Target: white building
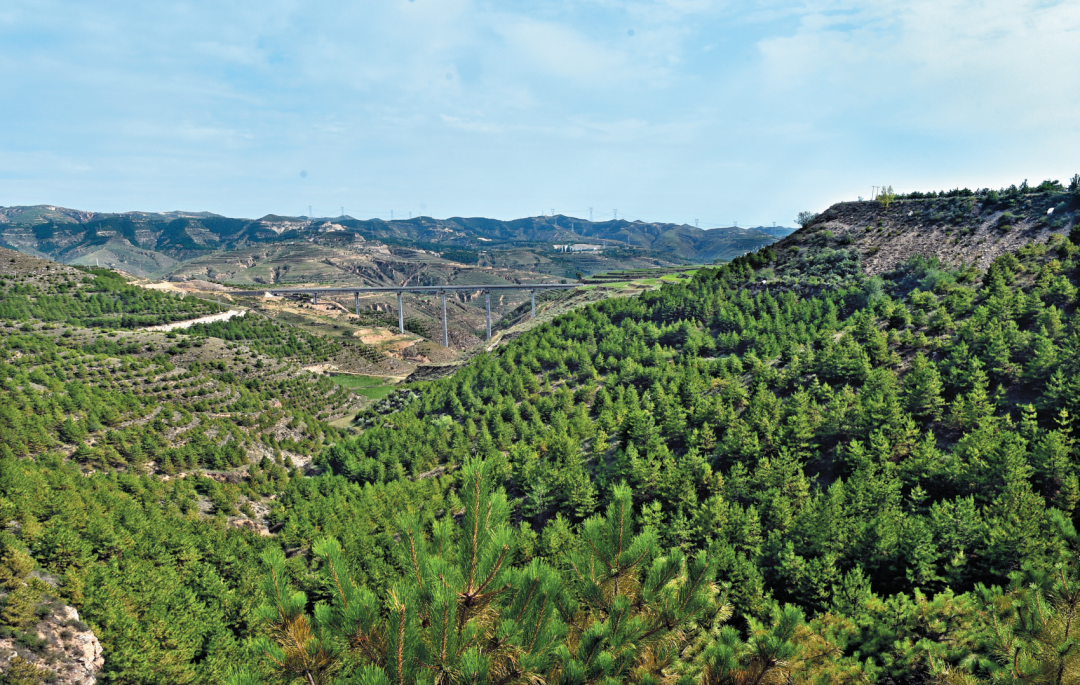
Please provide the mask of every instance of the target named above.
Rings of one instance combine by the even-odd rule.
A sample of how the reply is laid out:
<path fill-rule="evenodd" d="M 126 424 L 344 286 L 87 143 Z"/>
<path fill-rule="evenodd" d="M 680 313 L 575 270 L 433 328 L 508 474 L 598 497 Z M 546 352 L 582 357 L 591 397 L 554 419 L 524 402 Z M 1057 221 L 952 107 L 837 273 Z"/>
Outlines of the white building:
<path fill-rule="evenodd" d="M 591 244 L 585 244 L 580 243 L 574 244 L 553 245 L 554 250 L 557 252 L 597 252 L 603 249 L 601 245 Z"/>

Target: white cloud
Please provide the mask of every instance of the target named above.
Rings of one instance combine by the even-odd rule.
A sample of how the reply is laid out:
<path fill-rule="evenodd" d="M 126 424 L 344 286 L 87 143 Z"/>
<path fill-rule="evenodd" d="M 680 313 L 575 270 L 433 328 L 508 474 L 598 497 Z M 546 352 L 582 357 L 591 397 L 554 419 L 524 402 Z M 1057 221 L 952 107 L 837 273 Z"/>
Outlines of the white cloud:
<path fill-rule="evenodd" d="M 1050 5 L 1029 1 L 1004 3 L 922 0 L 913 2 L 854 3 L 806 13 L 792 35 L 767 37 L 758 44 L 763 58 L 761 77 L 771 96 L 789 98 L 803 109 L 817 108 L 830 113 L 872 112 L 890 125 L 937 129 L 961 128 L 990 130 L 1002 126 L 1025 128 L 1064 124 L 1080 102 L 1080 71 L 1069 67 L 1080 58 L 1080 6 L 1074 3 Z M 1062 106 L 1046 106 L 1053 100 Z"/>
<path fill-rule="evenodd" d="M 519 56 L 519 66 L 541 74 L 566 80 L 579 85 L 610 86 L 612 82 L 622 83 L 634 77 L 634 73 L 625 54 L 587 39 L 575 30 L 554 22 L 538 21 L 523 17 L 506 16 L 496 21 L 495 28 L 505 40 L 508 47 Z"/>

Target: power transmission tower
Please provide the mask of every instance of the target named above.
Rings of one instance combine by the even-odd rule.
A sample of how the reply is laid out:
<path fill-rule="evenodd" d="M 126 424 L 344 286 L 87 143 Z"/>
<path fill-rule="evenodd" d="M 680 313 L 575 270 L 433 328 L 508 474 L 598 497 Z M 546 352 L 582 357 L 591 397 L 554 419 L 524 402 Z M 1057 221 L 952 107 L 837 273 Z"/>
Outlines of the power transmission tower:
<path fill-rule="evenodd" d="M 617 209 L 614 209 L 613 211 L 614 215 L 614 218 L 617 222 Z"/>
<path fill-rule="evenodd" d="M 309 205 L 309 209 L 308 216 L 309 219 L 313 218 L 313 215 L 312 206 Z"/>
<path fill-rule="evenodd" d="M 393 210 L 390 210 L 391 217 L 391 221 L 395 220 L 394 219 L 394 214 Z"/>
<path fill-rule="evenodd" d="M 695 219 L 695 228 L 698 228 L 698 219 Z"/>
<path fill-rule="evenodd" d="M 593 209 L 591 206 L 589 209 L 589 219 L 591 223 L 593 220 Z"/>
<path fill-rule="evenodd" d="M 344 219 L 345 214 L 343 205 L 341 208 L 341 218 Z"/>

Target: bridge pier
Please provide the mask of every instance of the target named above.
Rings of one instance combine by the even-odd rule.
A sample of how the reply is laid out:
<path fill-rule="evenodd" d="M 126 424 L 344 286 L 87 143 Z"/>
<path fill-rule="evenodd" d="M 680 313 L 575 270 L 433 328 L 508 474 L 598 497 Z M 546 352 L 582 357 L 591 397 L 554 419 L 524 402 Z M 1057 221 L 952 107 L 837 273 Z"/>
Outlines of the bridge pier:
<path fill-rule="evenodd" d="M 442 306 L 442 317 L 444 340 L 444 347 L 448 347 L 447 309 L 446 306 L 446 291 L 440 291 L 441 302 Z"/>
<path fill-rule="evenodd" d="M 267 295 L 302 298 L 309 295 L 311 304 L 317 306 L 319 302 L 318 297 L 320 293 L 328 293 L 332 295 L 344 296 L 351 292 L 354 294 L 354 307 L 358 317 L 360 316 L 359 301 L 359 293 L 396 293 L 398 298 L 399 333 L 404 333 L 404 308 L 403 295 L 407 292 L 440 295 L 443 319 L 443 338 L 444 346 L 449 347 L 448 324 L 446 302 L 446 293 L 451 292 L 484 292 L 485 298 L 487 336 L 490 341 L 491 335 L 490 290 L 526 290 L 530 293 L 531 318 L 536 319 L 536 291 L 580 288 L 577 284 L 525 283 L 513 284 L 480 286 L 472 285 L 463 285 L 394 287 L 290 288 L 275 288 L 265 291 Z M 232 291 L 226 293 L 232 296 L 244 297 L 253 295 L 251 291 Z"/>
<path fill-rule="evenodd" d="M 487 334 L 487 340 L 491 340 L 491 319 L 490 296 L 490 291 L 484 291 L 486 312 Z"/>

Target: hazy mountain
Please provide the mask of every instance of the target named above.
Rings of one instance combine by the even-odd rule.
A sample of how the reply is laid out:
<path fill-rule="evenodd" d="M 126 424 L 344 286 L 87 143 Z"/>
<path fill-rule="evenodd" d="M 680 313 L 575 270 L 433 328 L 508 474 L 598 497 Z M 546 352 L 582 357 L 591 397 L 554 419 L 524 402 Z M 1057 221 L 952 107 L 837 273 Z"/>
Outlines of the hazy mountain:
<path fill-rule="evenodd" d="M 0 244 L 29 254 L 75 264 L 122 263 L 126 270 L 147 275 L 168 273 L 176 264 L 223 250 L 232 250 L 260 244 L 302 239 L 311 240 L 326 234 L 351 234 L 352 240 L 378 241 L 392 245 L 410 245 L 432 250 L 495 250 L 526 247 L 550 249 L 551 244 L 584 243 L 651 251 L 671 262 L 706 262 L 731 258 L 774 242 L 780 236 L 775 229 L 747 229 L 731 227 L 706 230 L 682 224 L 630 221 L 591 222 L 561 215 L 524 218 L 511 221 L 482 218 L 442 218 L 420 217 L 397 221 L 359 220 L 347 216 L 315 218 L 268 215 L 258 219 L 230 218 L 206 212 L 148 212 L 100 213 L 41 205 L 0 208 Z"/>

